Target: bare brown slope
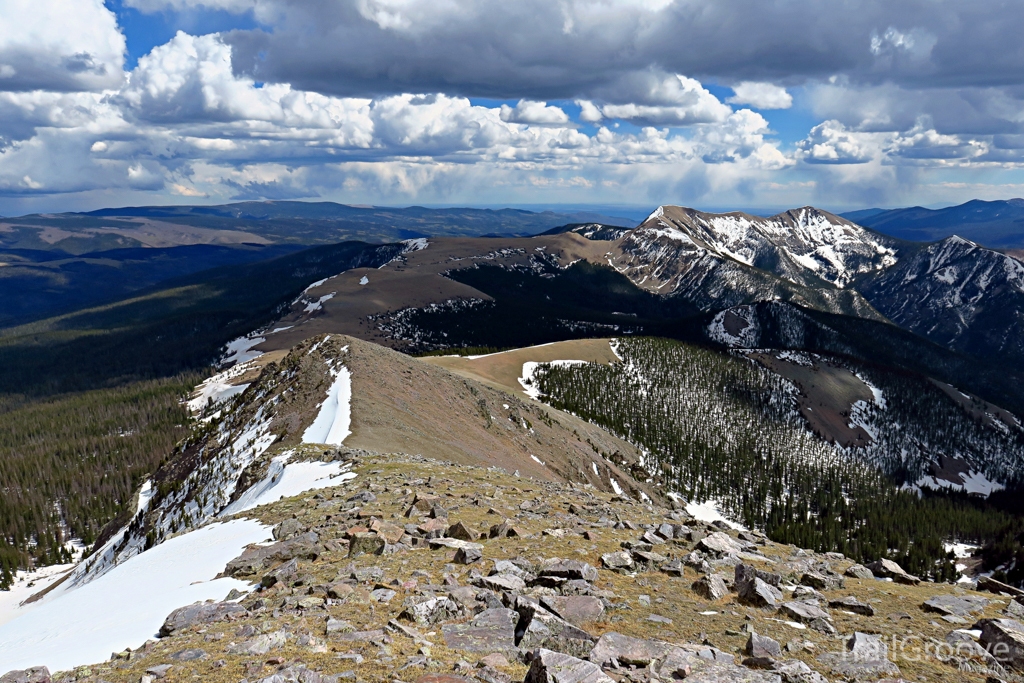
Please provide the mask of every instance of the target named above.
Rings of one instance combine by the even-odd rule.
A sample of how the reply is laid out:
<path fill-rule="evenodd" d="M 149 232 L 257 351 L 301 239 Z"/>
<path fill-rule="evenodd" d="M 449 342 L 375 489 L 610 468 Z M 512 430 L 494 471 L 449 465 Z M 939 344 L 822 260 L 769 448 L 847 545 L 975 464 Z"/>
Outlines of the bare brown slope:
<path fill-rule="evenodd" d="M 548 362 L 560 360 L 578 360 L 607 365 L 618 360 L 610 347 L 611 339 L 584 339 L 552 343 L 475 357 L 441 356 L 426 357 L 421 360 L 430 364 L 445 368 L 458 375 L 475 379 L 495 388 L 522 396 L 526 395 L 519 381 L 525 362 Z"/>
<path fill-rule="evenodd" d="M 625 471 L 638 463 L 638 453 L 631 445 L 586 422 L 530 400 L 525 400 L 423 361 L 380 346 L 348 337 L 331 338 L 331 342 L 350 346 L 344 360 L 352 376 L 352 434 L 343 445 L 380 452 L 403 452 L 472 465 L 495 466 L 540 479 L 591 483 L 602 490 L 612 491 L 611 477 L 634 497 L 641 490 L 654 497 Z"/>
<path fill-rule="evenodd" d="M 580 259 L 606 264 L 605 256 L 614 243 L 589 240 L 573 233 L 530 238 L 431 238 L 426 249 L 408 253 L 403 257 L 378 269 L 363 268 L 346 271 L 307 291 L 303 297 L 270 328 L 282 330 L 268 335 L 267 340 L 255 348 L 262 351 L 287 349 L 307 338 L 324 333 L 343 334 L 401 349 L 406 344 L 381 331 L 371 316 L 377 317 L 407 308 L 419 308 L 452 300 L 490 300 L 489 296 L 474 288 L 444 277 L 444 272 L 486 264 L 513 267 L 527 266 L 536 258 L 555 259 L 562 267 Z"/>

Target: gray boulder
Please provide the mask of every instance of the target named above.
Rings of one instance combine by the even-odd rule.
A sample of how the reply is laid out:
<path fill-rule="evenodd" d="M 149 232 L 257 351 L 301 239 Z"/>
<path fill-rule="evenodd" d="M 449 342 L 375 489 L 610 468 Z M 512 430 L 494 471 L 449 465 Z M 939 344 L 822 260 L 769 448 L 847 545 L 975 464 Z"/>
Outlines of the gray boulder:
<path fill-rule="evenodd" d="M 745 649 L 745 654 L 751 657 L 762 659 L 774 659 L 781 656 L 781 645 L 776 641 L 766 636 L 760 635 L 751 630 Z"/>
<path fill-rule="evenodd" d="M 836 599 L 829 601 L 829 607 L 835 609 L 839 609 L 864 616 L 874 616 L 875 612 L 872 606 L 859 600 L 853 596 L 849 596 L 840 599 Z"/>
<path fill-rule="evenodd" d="M 375 532 L 355 532 L 350 539 L 348 557 L 356 557 L 362 555 L 379 555 L 383 553 L 386 545 L 386 540 Z"/>
<path fill-rule="evenodd" d="M 916 585 L 920 583 L 920 579 L 907 573 L 899 564 L 887 559 L 881 559 L 866 566 L 875 576 L 885 578 L 891 578 L 893 581 L 910 585 Z"/>
<path fill-rule="evenodd" d="M 745 582 L 736 586 L 739 597 L 742 602 L 753 606 L 774 608 L 782 601 L 783 597 L 780 590 L 759 578 L 755 577 L 752 581 Z"/>
<path fill-rule="evenodd" d="M 603 603 L 599 598 L 591 596 L 546 596 L 541 598 L 542 606 L 557 616 L 574 625 L 578 626 L 585 623 L 599 620 L 604 614 L 605 608 Z"/>
<path fill-rule="evenodd" d="M 47 667 L 33 667 L 29 669 L 11 671 L 0 677 L 0 683 L 51 683 L 51 678 L 50 673 Z"/>
<path fill-rule="evenodd" d="M 633 570 L 635 565 L 631 555 L 623 550 L 602 555 L 601 560 L 603 566 L 608 569 L 622 573 L 627 573 Z"/>
<path fill-rule="evenodd" d="M 938 613 L 943 615 L 966 616 L 983 611 L 990 601 L 979 596 L 967 596 L 939 595 L 926 600 L 921 607 L 926 611 Z"/>
<path fill-rule="evenodd" d="M 585 562 L 574 560 L 553 559 L 543 564 L 537 573 L 541 577 L 555 577 L 570 580 L 584 580 L 590 582 L 596 581 L 598 577 L 597 569 Z"/>
<path fill-rule="evenodd" d="M 824 633 L 834 633 L 835 629 L 831 624 L 831 618 L 829 614 L 818 606 L 807 602 L 791 601 L 782 604 L 779 608 L 779 613 L 799 623 L 805 624 L 814 629 Z"/>
<path fill-rule="evenodd" d="M 301 534 L 306 530 L 298 519 L 292 518 L 279 523 L 273 530 L 272 534 L 274 539 L 278 541 L 282 541 L 291 539 Z"/>
<path fill-rule="evenodd" d="M 511 574 L 499 574 L 485 577 L 479 577 L 475 582 L 478 586 L 500 592 L 518 592 L 526 589 L 526 582 L 518 576 Z"/>
<path fill-rule="evenodd" d="M 716 601 L 724 597 L 728 594 L 728 589 L 723 579 L 717 575 L 705 575 L 692 584 L 693 590 L 704 599 L 710 601 Z"/>
<path fill-rule="evenodd" d="M 428 626 L 458 618 L 462 613 L 462 609 L 459 604 L 447 597 L 435 597 L 408 604 L 398 617 L 401 619 L 412 621 L 421 626 Z"/>
<path fill-rule="evenodd" d="M 292 559 L 272 570 L 263 576 L 260 583 L 262 587 L 268 588 L 280 583 L 287 585 L 291 584 L 297 578 L 298 568 L 297 559 Z"/>
<path fill-rule="evenodd" d="M 248 548 L 238 557 L 232 560 L 226 565 L 225 573 L 231 576 L 241 577 L 255 575 L 274 565 L 296 559 L 316 560 L 322 552 L 322 548 L 318 545 L 320 536 L 314 532 L 307 532 L 285 541 L 281 541 L 267 546 L 253 546 Z"/>
<path fill-rule="evenodd" d="M 653 661 L 663 659 L 676 647 L 671 644 L 659 641 L 638 639 L 613 632 L 604 634 L 594 646 L 589 655 L 589 660 L 595 664 L 604 668 L 615 667 L 619 666 L 624 667 L 633 665 L 641 667 L 649 666 Z"/>
<path fill-rule="evenodd" d="M 236 645 L 230 646 L 227 650 L 229 654 L 250 655 L 264 655 L 273 650 L 279 649 L 286 644 L 290 636 L 286 631 L 280 630 L 270 633 L 260 635 Z"/>
<path fill-rule="evenodd" d="M 545 649 L 539 649 L 534 652 L 530 668 L 523 683 L 614 683 L 613 679 L 603 673 L 600 667 L 595 664 L 566 654 Z"/>
<path fill-rule="evenodd" d="M 239 604 L 227 602 L 219 603 L 196 603 L 173 611 L 165 620 L 159 631 L 159 637 L 165 637 L 173 635 L 177 632 L 189 627 L 200 624 L 206 624 L 242 618 L 248 615 L 247 610 Z"/>
<path fill-rule="evenodd" d="M 446 624 L 442 626 L 442 634 L 448 648 L 471 652 L 493 653 L 497 652 L 510 653 L 515 650 L 516 625 L 519 620 L 519 614 L 514 610 L 502 608 L 486 609 L 467 624 Z"/>
<path fill-rule="evenodd" d="M 468 565 L 480 561 L 483 557 L 482 548 L 478 547 L 464 547 L 458 549 L 454 557 L 454 563 L 459 564 Z"/>
<path fill-rule="evenodd" d="M 973 628 L 981 631 L 980 641 L 982 646 L 1001 663 L 1019 670 L 1024 670 L 1024 624 L 1012 619 L 983 619 L 976 623 Z"/>
<path fill-rule="evenodd" d="M 875 578 L 873 572 L 865 566 L 858 564 L 854 564 L 845 571 L 845 575 L 851 578 L 854 578 L 866 580 Z"/>
<path fill-rule="evenodd" d="M 835 590 L 843 588 L 845 585 L 843 578 L 836 573 L 813 572 L 805 572 L 801 577 L 800 584 L 819 590 Z"/>
<path fill-rule="evenodd" d="M 746 545 L 740 542 L 723 532 L 719 531 L 711 534 L 698 542 L 697 548 L 702 551 L 717 556 L 740 553 L 745 549 Z"/>
<path fill-rule="evenodd" d="M 833 673 L 851 680 L 875 680 L 882 677 L 899 676 L 899 669 L 888 657 L 888 649 L 881 636 L 855 632 L 847 642 L 844 650 L 838 653 L 830 652 L 819 656 L 818 660 L 829 667 Z"/>
<path fill-rule="evenodd" d="M 521 616 L 516 628 L 516 645 L 522 649 L 533 649 L 540 648 L 552 650 L 577 657 L 587 656 L 594 646 L 594 637 L 588 633 L 545 609 L 538 603 L 526 598 L 520 597 L 514 603 L 515 609 Z"/>

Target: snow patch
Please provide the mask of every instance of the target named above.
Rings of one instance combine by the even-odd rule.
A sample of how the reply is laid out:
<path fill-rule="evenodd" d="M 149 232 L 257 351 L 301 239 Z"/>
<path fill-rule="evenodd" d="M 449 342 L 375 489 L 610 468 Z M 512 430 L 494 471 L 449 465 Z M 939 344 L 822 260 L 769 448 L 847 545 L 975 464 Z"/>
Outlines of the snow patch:
<path fill-rule="evenodd" d="M 220 513 L 219 517 L 226 517 L 246 511 L 262 505 L 268 504 L 309 491 L 338 485 L 356 477 L 355 473 L 346 471 L 342 463 L 306 462 L 287 464 L 294 452 L 288 452 L 272 459 L 265 478 L 245 491 L 239 498 Z"/>
<path fill-rule="evenodd" d="M 712 523 L 716 521 L 720 521 L 726 524 L 731 528 L 737 530 L 745 530 L 743 526 L 736 523 L 726 518 L 719 510 L 719 503 L 714 500 L 709 500 L 702 503 L 697 503 L 691 502 L 686 505 L 686 512 L 696 519 L 706 523 Z"/>
<path fill-rule="evenodd" d="M 231 380 L 236 379 L 254 367 L 250 362 L 244 362 L 236 364 L 224 371 L 214 375 L 200 383 L 194 390 L 191 399 L 186 403 L 189 410 L 194 416 L 200 413 L 211 403 L 215 405 L 243 392 L 250 384 L 232 384 Z"/>
<path fill-rule="evenodd" d="M 248 590 L 248 584 L 234 578 L 213 578 L 249 544 L 270 539 L 270 528 L 252 520 L 235 520 L 224 524 L 215 524 L 172 538 L 142 554 L 135 556 L 88 584 L 71 591 L 48 595 L 39 606 L 0 626 L 0 672 L 44 665 L 52 671 L 68 670 L 81 665 L 105 661 L 111 653 L 138 647 L 155 636 L 167 615 L 175 609 L 198 601 L 222 599 L 231 589 Z"/>
<path fill-rule="evenodd" d="M 553 360 L 555 361 L 539 362 L 529 361 L 524 363 L 522 373 L 518 380 L 526 395 L 536 400 L 540 400 L 541 395 L 538 383 L 535 376 L 538 371 L 542 366 L 561 367 L 566 367 L 578 365 L 585 365 L 589 361 L 575 360 Z"/>
<path fill-rule="evenodd" d="M 256 346 L 265 341 L 265 337 L 248 335 L 236 339 L 228 343 L 218 365 L 222 367 L 224 366 L 247 362 L 263 355 L 263 352 L 251 350 Z"/>
<path fill-rule="evenodd" d="M 365 286 L 365 285 L 369 284 L 369 281 L 368 277 L 363 275 L 359 281 L 359 285 Z"/>
<path fill-rule="evenodd" d="M 347 368 L 342 366 L 338 368 L 336 377 L 328 391 L 326 400 L 321 404 L 319 412 L 312 424 L 304 431 L 302 438 L 303 443 L 313 443 L 331 445 L 341 445 L 345 439 L 351 434 L 351 375 Z"/>
<path fill-rule="evenodd" d="M 536 456 L 532 454 L 529 456 L 536 462 L 543 466 L 546 464 L 542 461 Z"/>
<path fill-rule="evenodd" d="M 322 296 L 316 301 L 311 302 L 307 304 L 304 310 L 305 313 L 311 313 L 320 310 L 325 302 L 336 296 L 336 292 L 332 292 Z"/>
<path fill-rule="evenodd" d="M 616 495 L 622 495 L 623 490 L 617 481 L 613 478 L 609 476 L 609 481 L 612 488 Z"/>

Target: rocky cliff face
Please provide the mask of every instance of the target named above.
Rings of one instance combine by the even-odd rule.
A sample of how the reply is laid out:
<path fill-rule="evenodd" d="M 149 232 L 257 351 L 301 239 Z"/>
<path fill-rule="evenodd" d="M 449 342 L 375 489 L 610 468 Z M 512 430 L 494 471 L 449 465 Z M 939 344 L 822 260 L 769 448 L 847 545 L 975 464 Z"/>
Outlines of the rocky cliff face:
<path fill-rule="evenodd" d="M 954 236 L 922 248 L 865 285 L 862 292 L 876 308 L 897 324 L 947 347 L 977 355 L 999 355 L 1019 360 L 1024 359 L 1024 265 L 1016 259 Z"/>

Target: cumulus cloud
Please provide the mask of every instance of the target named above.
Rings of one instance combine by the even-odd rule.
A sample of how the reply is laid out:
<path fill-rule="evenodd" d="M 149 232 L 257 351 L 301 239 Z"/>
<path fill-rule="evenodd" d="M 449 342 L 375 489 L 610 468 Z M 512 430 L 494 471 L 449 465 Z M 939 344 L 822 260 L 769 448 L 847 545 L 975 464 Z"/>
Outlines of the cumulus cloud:
<path fill-rule="evenodd" d="M 0 90 L 7 91 L 49 90 L 62 92 L 79 91 L 95 91 L 118 86 L 123 76 L 123 54 L 125 50 L 125 40 L 117 25 L 115 15 L 99 0 L 0 0 L 0 85 Z"/>
<path fill-rule="evenodd" d="M 160 190 L 182 196 L 238 198 L 287 198 L 317 196 L 327 168 L 352 168 L 395 193 L 428 186 L 439 192 L 444 179 L 458 175 L 451 169 L 472 165 L 505 174 L 527 174 L 549 192 L 562 185 L 580 191 L 597 186 L 586 179 L 604 165 L 677 167 L 708 163 L 735 166 L 737 174 L 781 167 L 790 162 L 766 136 L 768 122 L 750 110 L 731 111 L 694 80 L 678 76 L 642 80 L 670 114 L 621 109 L 627 105 L 602 105 L 608 118 L 666 118 L 689 125 L 690 135 L 650 126 L 625 134 L 605 126 L 590 135 L 578 131 L 563 109 L 540 101 L 520 100 L 516 106 L 488 107 L 444 93 L 387 95 L 375 98 L 338 97 L 297 90 L 286 84 L 263 84 L 231 70 L 231 48 L 217 35 L 193 36 L 182 32 L 141 59 L 118 90 L 104 93 L 0 93 L 0 112 L 11 114 L 0 121 L 0 138 L 9 141 L 0 150 L 0 194 L 84 192 L 105 187 L 139 191 Z M 369 173 L 366 164 L 402 171 L 392 176 Z M 410 165 L 439 168 L 438 174 L 414 170 Z"/>
<path fill-rule="evenodd" d="M 569 124 L 569 117 L 560 107 L 550 106 L 545 102 L 539 102 L 524 100 L 520 100 L 514 108 L 507 105 L 501 105 L 500 116 L 502 120 L 507 122 L 539 125 L 562 126 Z"/>
<path fill-rule="evenodd" d="M 859 132 L 848 130 L 840 121 L 828 120 L 812 128 L 807 138 L 798 143 L 798 148 L 802 153 L 802 157 L 805 162 L 813 164 L 861 164 L 869 162 L 879 154 L 883 143 L 879 139 L 879 134 Z"/>
<path fill-rule="evenodd" d="M 987 150 L 988 145 L 981 140 L 962 139 L 958 136 L 940 134 L 933 128 L 928 127 L 928 122 L 922 118 L 913 129 L 897 136 L 893 139 L 886 151 L 891 156 L 917 160 L 964 160 L 983 155 Z"/>
<path fill-rule="evenodd" d="M 725 101 L 733 104 L 748 105 L 760 109 L 787 109 L 791 107 L 793 100 L 791 95 L 782 87 L 769 83 L 753 82 L 747 81 L 736 84 L 733 88 L 735 94 Z"/>

